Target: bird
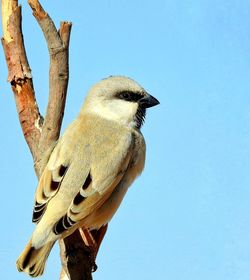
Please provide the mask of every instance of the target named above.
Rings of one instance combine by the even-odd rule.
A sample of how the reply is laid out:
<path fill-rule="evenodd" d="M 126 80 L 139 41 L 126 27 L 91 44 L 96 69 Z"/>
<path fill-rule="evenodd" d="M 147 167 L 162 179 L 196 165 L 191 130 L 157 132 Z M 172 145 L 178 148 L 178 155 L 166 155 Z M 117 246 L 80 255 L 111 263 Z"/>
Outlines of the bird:
<path fill-rule="evenodd" d="M 36 225 L 30 240 L 16 262 L 18 271 L 23 271 L 32 277 L 43 275 L 46 261 L 55 242 L 72 234 L 75 230 L 80 228 L 92 230 L 101 228 L 109 222 L 120 205 L 129 187 L 133 182 L 143 171 L 145 162 L 146 147 L 144 138 L 141 132 L 141 128 L 144 122 L 146 114 L 146 109 L 158 105 L 159 101 L 145 90 L 142 86 L 132 79 L 124 76 L 111 76 L 102 80 L 91 87 L 76 119 L 70 124 L 54 146 L 50 155 L 46 166 L 41 176 L 36 189 L 32 220 Z"/>

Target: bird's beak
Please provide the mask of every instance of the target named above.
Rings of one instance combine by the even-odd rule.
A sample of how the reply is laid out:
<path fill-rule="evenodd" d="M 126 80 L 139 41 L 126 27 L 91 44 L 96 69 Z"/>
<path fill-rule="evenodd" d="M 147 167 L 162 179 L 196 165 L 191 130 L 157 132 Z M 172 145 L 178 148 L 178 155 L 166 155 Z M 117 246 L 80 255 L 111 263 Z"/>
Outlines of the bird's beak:
<path fill-rule="evenodd" d="M 157 105 L 161 103 L 154 97 L 148 94 L 147 96 L 142 98 L 142 99 L 139 100 L 139 104 L 143 107 L 145 108 L 149 108 Z"/>

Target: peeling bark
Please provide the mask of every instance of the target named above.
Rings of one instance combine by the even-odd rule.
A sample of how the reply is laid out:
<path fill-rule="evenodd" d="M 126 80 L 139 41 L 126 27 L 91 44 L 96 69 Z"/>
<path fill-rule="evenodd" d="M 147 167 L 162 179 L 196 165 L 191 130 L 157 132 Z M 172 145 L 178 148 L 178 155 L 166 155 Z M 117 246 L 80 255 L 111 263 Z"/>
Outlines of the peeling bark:
<path fill-rule="evenodd" d="M 12 87 L 14 93 L 16 105 L 20 123 L 23 131 L 24 136 L 32 154 L 34 161 L 38 160 L 38 145 L 41 134 L 41 130 L 43 122 L 43 119 L 40 114 L 36 101 L 32 78 L 31 71 L 27 58 L 23 40 L 21 25 L 21 7 L 19 6 L 17 1 L 10 1 L 2 0 L 2 10 L 3 14 L 2 21 L 4 25 L 3 28 L 4 33 L 3 34 L 2 43 L 8 68 L 8 80 Z"/>

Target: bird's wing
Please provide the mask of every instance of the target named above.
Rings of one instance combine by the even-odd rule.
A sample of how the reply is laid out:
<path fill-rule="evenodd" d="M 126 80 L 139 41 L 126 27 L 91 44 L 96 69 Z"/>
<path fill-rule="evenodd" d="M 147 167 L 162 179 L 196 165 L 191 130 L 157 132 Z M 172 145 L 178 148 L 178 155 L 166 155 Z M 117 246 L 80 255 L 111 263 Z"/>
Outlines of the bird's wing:
<path fill-rule="evenodd" d="M 96 149 L 101 149 L 96 151 L 99 155 L 98 159 L 92 159 L 89 174 L 84 184 L 72 201 L 66 214 L 59 219 L 55 225 L 53 230 L 56 235 L 62 234 L 63 233 L 74 225 L 79 222 L 99 208 L 107 200 L 123 177 L 130 163 L 133 152 L 133 137 L 130 135 L 126 141 L 122 141 L 123 145 L 113 146 L 111 142 L 109 144 L 110 151 L 107 151 L 103 154 L 102 146 L 96 147 Z"/>
<path fill-rule="evenodd" d="M 57 159 L 59 159 L 51 169 L 47 165 L 39 181 L 35 196 L 35 204 L 33 210 L 33 212 L 32 221 L 36 223 L 39 222 L 44 213 L 46 209 L 47 204 L 54 195 L 58 192 L 59 188 L 64 176 L 67 171 L 67 166 L 65 163 L 61 163 L 60 161 L 60 157 Z"/>
<path fill-rule="evenodd" d="M 51 198 L 55 196 L 59 189 L 64 177 L 68 170 L 72 150 L 70 150 L 70 146 L 75 146 L 74 143 L 77 139 L 75 136 L 76 126 L 73 122 L 66 131 L 64 136 L 61 139 L 56 145 L 51 153 L 47 164 L 43 172 L 38 184 L 35 195 L 35 204 L 34 204 L 32 220 L 33 222 L 38 223 L 41 219 L 44 213 Z"/>

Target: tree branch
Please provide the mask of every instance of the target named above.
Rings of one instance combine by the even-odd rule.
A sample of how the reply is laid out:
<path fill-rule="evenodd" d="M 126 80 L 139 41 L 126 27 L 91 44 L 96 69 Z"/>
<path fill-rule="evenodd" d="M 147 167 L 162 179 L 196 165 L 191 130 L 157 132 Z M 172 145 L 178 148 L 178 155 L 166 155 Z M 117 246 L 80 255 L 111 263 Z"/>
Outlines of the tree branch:
<path fill-rule="evenodd" d="M 45 37 L 50 57 L 49 86 L 49 99 L 43 127 L 39 144 L 39 153 L 44 154 L 49 147 L 59 138 L 61 126 L 63 118 L 66 99 L 69 74 L 68 55 L 69 51 L 68 50 L 71 28 L 72 24 L 69 22 L 62 22 L 58 33 L 54 23 L 48 14 L 44 10 L 38 0 L 28 0 L 28 2 L 33 11 L 33 14 L 41 28 Z"/>
<path fill-rule="evenodd" d="M 18 0 L 2 0 L 2 14 L 3 34 L 2 43 L 8 68 L 8 80 L 11 84 L 15 99 L 18 115 L 24 136 L 32 154 L 34 161 L 36 161 L 38 157 L 38 145 L 41 134 L 41 129 L 43 121 L 38 108 L 36 101 L 31 72 L 27 58 L 23 40 L 21 24 L 21 8 L 18 4 Z"/>
<path fill-rule="evenodd" d="M 62 264 L 63 270 L 62 269 L 60 280 L 69 280 L 67 279 L 74 280 L 92 280 L 92 269 L 94 266 L 92 255 L 91 248 L 86 246 L 83 241 L 82 237 L 78 229 L 71 235 L 60 241 L 61 257 Z"/>

